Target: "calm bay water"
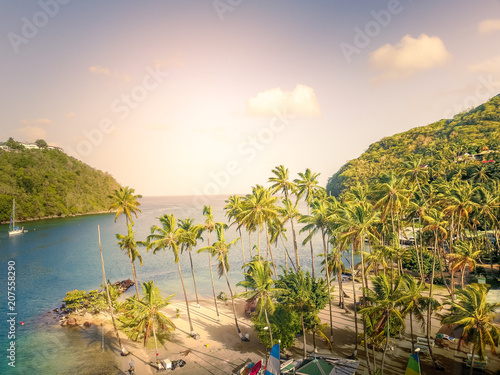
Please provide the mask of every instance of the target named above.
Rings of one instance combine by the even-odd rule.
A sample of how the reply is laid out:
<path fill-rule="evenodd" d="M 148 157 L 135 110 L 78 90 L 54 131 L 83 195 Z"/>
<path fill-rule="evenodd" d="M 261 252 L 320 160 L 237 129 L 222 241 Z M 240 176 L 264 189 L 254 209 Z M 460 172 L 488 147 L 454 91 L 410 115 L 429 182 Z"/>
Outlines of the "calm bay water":
<path fill-rule="evenodd" d="M 112 282 L 132 278 L 130 260 L 117 246 L 116 233 L 126 234 L 126 225 L 123 215 L 114 223 L 115 214 L 102 214 L 31 222 L 24 224 L 28 232 L 16 237 L 8 237 L 8 226 L 0 226 L 0 281 L 3 286 L 0 306 L 1 324 L 0 347 L 2 351 L 0 373 L 17 374 L 114 374 L 120 373 L 113 360 L 114 341 L 105 338 L 105 350 L 101 350 L 101 332 L 99 327 L 81 328 L 61 328 L 55 315 L 49 312 L 60 305 L 67 291 L 78 289 L 90 290 L 99 288 L 103 281 L 98 242 L 97 228 L 99 224 L 107 278 Z M 177 219 L 194 218 L 195 223 L 205 222 L 202 213 L 203 206 L 196 203 L 192 196 L 180 197 L 146 197 L 140 200 L 142 212 L 135 221 L 134 228 L 137 240 L 145 240 L 150 231 L 151 225 L 158 224 L 157 216 L 173 213 Z M 139 282 L 153 280 L 165 296 L 182 290 L 172 251 L 151 254 L 142 249 L 143 266 L 136 265 Z M 16 270 L 15 342 L 16 354 L 15 368 L 8 366 L 9 342 L 7 335 L 9 328 L 7 299 L 7 269 L 9 261 L 14 261 Z M 193 253 L 193 261 L 200 298 L 210 298 L 212 293 L 207 259 L 208 255 Z M 241 267 L 243 263 L 241 245 L 239 240 L 230 252 L 230 281 L 233 286 L 242 279 Z M 183 254 L 180 261 L 189 300 L 194 300 L 195 296 L 188 256 Z M 227 222 L 223 209 L 227 196 L 215 196 L 210 199 L 216 221 Z M 310 246 L 300 246 L 304 234 L 299 236 L 301 266 L 305 269 L 311 269 Z M 284 246 L 272 247 L 276 263 L 284 265 Z M 216 293 L 227 289 L 224 279 L 218 279 L 215 273 Z M 294 260 L 291 229 L 289 229 L 286 247 Z M 226 232 L 227 242 L 239 236 L 232 226 Z M 248 234 L 243 233 L 246 260 L 249 260 Z M 318 237 L 313 244 L 317 255 L 324 250 Z M 321 271 L 321 257 L 315 261 L 316 273 Z M 265 237 L 262 236 L 261 253 L 265 255 Z M 198 244 L 197 248 L 208 245 L 205 233 L 205 241 Z M 134 288 L 130 288 L 124 296 L 132 295 Z M 217 239 L 213 232 L 210 239 L 211 244 Z M 174 299 L 184 298 L 181 291 Z M 258 238 L 254 233 L 253 242 Z"/>

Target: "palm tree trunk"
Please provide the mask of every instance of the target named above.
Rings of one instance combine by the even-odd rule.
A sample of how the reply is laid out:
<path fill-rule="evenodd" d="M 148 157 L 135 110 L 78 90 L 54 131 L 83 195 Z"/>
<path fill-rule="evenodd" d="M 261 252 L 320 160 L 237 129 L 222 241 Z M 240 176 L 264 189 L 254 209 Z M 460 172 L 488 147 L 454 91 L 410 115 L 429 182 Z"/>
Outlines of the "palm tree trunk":
<path fill-rule="evenodd" d="M 381 363 L 381 374 L 383 374 L 385 358 L 387 349 L 388 347 L 390 335 L 390 312 L 388 311 L 386 312 L 387 318 L 387 324 L 386 341 L 384 349 L 382 356 Z"/>
<path fill-rule="evenodd" d="M 106 277 L 104 264 L 102 248 L 101 244 L 100 229 L 99 224 L 98 226 L 98 232 L 99 246 L 101 258 L 104 286 L 105 284 L 106 293 L 110 310 L 111 318 L 112 316 L 112 321 L 116 337 L 121 350 L 121 353 L 124 354 L 126 353 L 126 349 L 122 345 L 118 330 L 116 324 L 113 309 L 112 303 L 109 291 L 109 289 Z"/>
<path fill-rule="evenodd" d="M 461 273 L 461 286 L 463 290 L 464 287 L 464 279 L 466 264 L 464 263 L 461 271 L 462 275 Z"/>
<path fill-rule="evenodd" d="M 361 257 L 362 287 L 363 305 L 366 301 L 365 289 L 367 286 L 367 282 L 365 273 L 364 260 L 364 254 L 365 246 L 364 237 L 360 240 L 361 242 L 360 247 Z M 368 347 L 367 340 L 366 316 L 363 313 L 363 327 L 364 343 L 364 347 L 367 364 L 368 370 L 369 375 L 371 375 L 371 368 L 370 364 Z"/>
<path fill-rule="evenodd" d="M 310 240 L 309 240 L 311 252 L 311 258 L 312 264 L 311 262 L 312 272 L 312 277 L 315 278 L 314 255 L 313 245 L 312 243 L 311 230 L 309 230 L 309 236 Z M 308 212 L 308 216 L 310 216 L 310 208 L 309 201 L 307 205 Z"/>
<path fill-rule="evenodd" d="M 301 310 L 301 322 L 303 334 L 303 357 L 304 361 L 307 355 L 306 346 L 306 333 L 303 316 L 303 312 Z"/>
<path fill-rule="evenodd" d="M 270 336 L 271 344 L 271 348 L 273 345 L 273 339 L 271 326 L 269 321 L 268 316 L 267 310 L 265 307 L 264 309 L 266 321 Z"/>
<path fill-rule="evenodd" d="M 435 269 L 436 257 L 436 253 L 438 245 L 438 234 L 436 229 L 435 232 L 435 242 L 433 259 L 431 275 L 429 295 L 429 302 L 427 314 L 427 330 L 426 335 L 428 343 L 429 353 L 431 357 L 434 364 L 436 364 L 436 360 L 433 355 L 431 343 L 430 339 L 432 323 L 431 319 L 432 311 L 433 286 L 434 282 Z"/>
<path fill-rule="evenodd" d="M 337 275 L 339 286 L 339 307 L 343 309 L 345 309 L 345 306 L 343 292 L 342 276 L 340 264 L 337 270 Z M 340 262 L 343 260 L 339 259 L 339 263 Z"/>
<path fill-rule="evenodd" d="M 251 257 L 250 262 L 253 258 L 252 250 L 251 237 L 251 232 L 250 229 L 248 233 L 249 237 L 249 245 L 250 259 Z"/>
<path fill-rule="evenodd" d="M 277 281 L 277 272 L 273 254 L 270 243 L 267 222 L 265 224 L 266 236 L 266 240 L 268 255 L 270 252 L 274 271 L 275 278 Z"/>
<path fill-rule="evenodd" d="M 200 307 L 199 302 L 197 290 L 197 286 L 195 276 L 194 270 L 191 253 L 191 247 L 189 247 L 188 250 L 189 257 L 190 261 L 190 265 L 193 279 L 195 291 L 197 305 L 198 309 Z"/>
<path fill-rule="evenodd" d="M 157 365 L 158 363 L 159 355 L 157 341 L 156 333 L 155 328 L 155 323 L 154 325 L 155 318 L 153 313 L 152 323 L 152 327 L 154 339 L 155 345 L 155 352 L 156 356 L 155 357 Z"/>
<path fill-rule="evenodd" d="M 241 242 L 243 264 L 244 265 L 246 264 L 245 257 L 244 246 L 241 232 L 241 228 L 238 228 L 241 240 L 240 242 Z"/>
<path fill-rule="evenodd" d="M 414 241 L 414 247 L 416 254 L 417 260 L 420 276 L 421 279 L 424 284 L 424 288 L 425 286 L 425 276 L 422 268 L 421 265 L 419 253 L 416 236 L 414 221 L 412 219 L 412 226 Z"/>
<path fill-rule="evenodd" d="M 413 354 L 415 350 L 414 345 L 413 327 L 412 314 L 412 310 L 409 311 L 410 317 L 410 332 L 411 338 L 412 352 Z"/>
<path fill-rule="evenodd" d="M 474 371 L 474 357 L 476 344 L 474 340 L 473 346 L 471 360 L 470 375 L 473 375 Z"/>
<path fill-rule="evenodd" d="M 213 293 L 214 302 L 217 318 L 218 321 L 220 321 L 220 319 L 217 302 L 216 297 L 216 295 L 214 281 L 212 267 L 211 259 L 211 255 L 209 252 L 209 264 L 211 280 Z"/>
<path fill-rule="evenodd" d="M 296 260 L 297 269 L 300 269 L 299 255 L 298 251 L 298 247 L 297 243 L 295 230 L 293 220 L 293 218 L 290 219 L 291 224 L 293 240 L 295 254 Z"/>
<path fill-rule="evenodd" d="M 358 341 L 358 321 L 357 316 L 356 295 L 355 279 L 354 274 L 354 259 L 353 255 L 354 251 L 353 246 L 354 248 L 354 244 L 351 244 L 351 262 L 352 282 L 353 292 L 354 308 L 353 306 L 354 311 L 355 331 L 355 347 L 353 355 L 354 359 L 357 355 Z"/>
<path fill-rule="evenodd" d="M 230 294 L 232 303 L 232 307 L 235 321 L 235 323 L 239 336 L 242 337 L 241 331 L 238 324 L 235 306 L 234 301 L 233 293 L 230 285 L 224 260 L 222 260 L 223 269 L 227 284 Z"/>
<path fill-rule="evenodd" d="M 328 260 L 328 252 L 325 240 L 325 235 L 324 230 L 325 229 L 321 228 L 321 232 L 324 249 L 325 265 L 325 270 L 327 282 L 328 294 L 329 307 L 330 317 L 330 341 L 333 342 L 333 321 L 332 306 L 331 293 L 330 276 Z"/>
<path fill-rule="evenodd" d="M 180 277 L 184 294 L 187 311 L 188 319 L 190 327 L 190 331 L 191 336 L 194 336 L 194 331 L 191 319 L 188 301 L 184 283 L 182 275 L 182 273 L 180 265 L 180 261 L 177 262 L 178 266 L 178 270 Z"/>
<path fill-rule="evenodd" d="M 138 287 L 138 283 L 136 273 L 135 265 L 133 261 L 131 256 L 130 255 L 130 249 L 129 251 L 129 255 L 131 260 L 131 264 L 133 273 L 133 277 L 134 279 L 136 292 L 137 300 L 140 300 L 140 296 Z"/>

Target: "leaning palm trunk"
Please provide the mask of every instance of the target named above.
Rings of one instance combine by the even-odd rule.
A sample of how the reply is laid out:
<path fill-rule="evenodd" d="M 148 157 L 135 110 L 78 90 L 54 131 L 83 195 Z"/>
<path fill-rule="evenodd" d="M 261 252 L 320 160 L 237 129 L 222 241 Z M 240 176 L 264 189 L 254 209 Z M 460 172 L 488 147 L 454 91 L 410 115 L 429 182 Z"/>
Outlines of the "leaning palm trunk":
<path fill-rule="evenodd" d="M 156 361 L 157 365 L 158 363 L 159 354 L 158 349 L 157 340 L 154 321 L 155 319 L 154 314 L 153 313 L 152 324 L 152 329 L 154 338 L 155 346 L 155 351 L 156 357 L 155 355 Z"/>
<path fill-rule="evenodd" d="M 136 274 L 136 270 L 135 265 L 129 250 L 129 256 L 131 260 L 131 264 L 133 273 L 133 277 L 134 279 L 136 292 L 137 300 L 140 300 L 139 290 L 138 289 L 138 283 Z"/>
<path fill-rule="evenodd" d="M 233 312 L 235 321 L 235 323 L 238 333 L 239 336 L 242 337 L 241 331 L 239 327 L 237 318 L 236 311 L 235 307 L 233 294 L 229 281 L 227 274 L 226 266 L 225 265 L 224 260 L 222 260 L 223 269 L 227 284 L 230 294 L 232 305 Z"/>
<path fill-rule="evenodd" d="M 267 310 L 265 307 L 264 310 L 267 326 L 269 330 L 270 337 L 271 343 L 271 348 L 273 345 L 273 339 L 271 326 L 269 321 L 268 316 Z"/>
<path fill-rule="evenodd" d="M 326 262 L 325 269 L 326 277 L 327 281 L 328 295 L 329 306 L 330 318 L 330 342 L 333 342 L 333 320 L 332 307 L 331 294 L 330 275 L 328 261 L 328 252 L 325 240 L 325 235 L 324 230 L 322 227 L 321 231 L 324 249 L 324 254 Z"/>
<path fill-rule="evenodd" d="M 184 283 L 182 275 L 181 266 L 180 268 L 180 263 L 179 261 L 177 262 L 178 266 L 178 270 L 180 277 L 184 294 L 187 312 L 189 324 L 190 326 L 191 336 L 194 336 L 194 331 L 191 319 L 188 301 Z"/>
<path fill-rule="evenodd" d="M 272 249 L 270 243 L 268 228 L 266 222 L 265 226 L 266 234 L 266 240 L 268 255 L 269 253 L 271 254 L 271 258 L 274 270 L 275 279 L 277 279 L 277 272 L 273 254 Z"/>
<path fill-rule="evenodd" d="M 126 353 L 126 349 L 122 345 L 118 330 L 116 324 L 114 315 L 113 308 L 108 285 L 105 273 L 105 270 L 102 250 L 101 243 L 100 232 L 100 228 L 98 224 L 98 230 L 99 246 L 101 258 L 104 286 L 105 284 L 106 293 L 113 325 L 116 337 L 121 350 L 122 354 Z"/>
<path fill-rule="evenodd" d="M 301 322 L 303 334 L 303 357 L 304 361 L 307 355 L 306 340 L 306 332 L 304 322 L 303 313 L 301 310 Z"/>
<path fill-rule="evenodd" d="M 383 352 L 381 362 L 381 374 L 383 374 L 385 358 L 388 346 L 390 334 L 390 312 L 388 311 L 386 312 L 387 316 L 387 326 L 386 341 Z"/>
<path fill-rule="evenodd" d="M 217 302 L 216 298 L 216 294 L 215 290 L 213 274 L 212 267 L 211 258 L 211 254 L 209 254 L 209 264 L 211 280 L 213 293 L 214 302 L 217 318 L 218 321 L 220 321 L 220 319 Z"/>
<path fill-rule="evenodd" d="M 474 371 L 474 357 L 476 344 L 474 340 L 472 351 L 471 361 L 470 374 L 471 375 L 473 375 Z"/>
<path fill-rule="evenodd" d="M 298 247 L 297 243 L 295 230 L 293 220 L 293 218 L 290 219 L 291 224 L 293 240 L 295 254 L 296 260 L 297 269 L 300 269 L 299 255 L 298 251 Z"/>
<path fill-rule="evenodd" d="M 194 284 L 197 307 L 200 307 L 199 302 L 197 290 L 197 286 L 195 276 L 193 264 L 191 253 L 191 249 L 189 246 L 188 251 L 189 255 L 190 263 L 191 270 Z"/>
<path fill-rule="evenodd" d="M 352 244 L 351 247 L 351 264 L 352 278 L 353 296 L 354 304 L 353 308 L 354 310 L 355 332 L 355 347 L 353 355 L 354 359 L 357 355 L 358 341 L 358 322 L 357 317 L 356 296 L 355 280 L 354 273 L 354 255 L 353 257 L 354 247 L 353 249 L 354 244 Z"/>
<path fill-rule="evenodd" d="M 427 314 L 427 330 L 426 335 L 428 343 L 429 353 L 431 357 L 434 364 L 436 364 L 436 360 L 434 356 L 432 351 L 432 347 L 430 343 L 431 327 L 432 327 L 431 322 L 432 308 L 433 288 L 435 271 L 436 255 L 438 244 L 437 236 L 438 236 L 437 230 L 435 230 L 435 241 L 433 261 L 431 275 L 429 295 L 429 302 Z"/>
<path fill-rule="evenodd" d="M 241 232 L 241 228 L 238 228 L 239 234 L 240 234 L 241 242 L 240 240 L 241 244 L 242 252 L 243 265 L 247 264 L 246 263 L 245 258 L 244 246 Z"/>

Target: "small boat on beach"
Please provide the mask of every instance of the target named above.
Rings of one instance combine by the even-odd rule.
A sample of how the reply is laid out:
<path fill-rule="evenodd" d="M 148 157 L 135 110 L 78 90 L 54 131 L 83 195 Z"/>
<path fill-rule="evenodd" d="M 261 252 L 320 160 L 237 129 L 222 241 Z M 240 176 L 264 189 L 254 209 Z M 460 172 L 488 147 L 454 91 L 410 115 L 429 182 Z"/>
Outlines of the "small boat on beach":
<path fill-rule="evenodd" d="M 13 205 L 10 222 L 8 234 L 10 235 L 8 236 L 22 234 L 26 232 L 27 231 L 23 228 L 25 227 L 20 228 L 15 226 L 15 199 L 13 199 Z"/>

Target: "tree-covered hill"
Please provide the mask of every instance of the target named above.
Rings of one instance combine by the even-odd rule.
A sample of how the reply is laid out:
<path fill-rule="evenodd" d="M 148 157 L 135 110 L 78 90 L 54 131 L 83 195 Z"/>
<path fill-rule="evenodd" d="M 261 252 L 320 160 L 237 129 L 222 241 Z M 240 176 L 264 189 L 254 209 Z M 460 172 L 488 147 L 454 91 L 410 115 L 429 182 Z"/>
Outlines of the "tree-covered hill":
<path fill-rule="evenodd" d="M 373 144 L 358 158 L 350 161 L 340 168 L 329 180 L 327 186 L 328 193 L 337 196 L 346 189 L 360 181 L 368 182 L 377 178 L 389 170 L 396 168 L 411 154 L 419 154 L 423 156 L 426 163 L 430 165 L 437 163 L 443 158 L 453 159 L 463 167 L 464 177 L 470 177 L 480 168 L 491 178 L 500 179 L 500 94 L 485 103 L 467 112 L 463 112 L 457 115 L 452 119 L 446 119 L 385 138 Z"/>
<path fill-rule="evenodd" d="M 20 146 L 16 149 L 0 150 L 0 221 L 8 221 L 12 210 L 12 199 L 16 199 L 16 219 L 26 219 L 103 211 L 109 209 L 110 203 L 108 195 L 112 194 L 113 190 L 119 188 L 117 181 L 109 174 L 95 169 L 70 156 L 59 150 L 43 147 L 39 149 L 26 149 Z"/>

